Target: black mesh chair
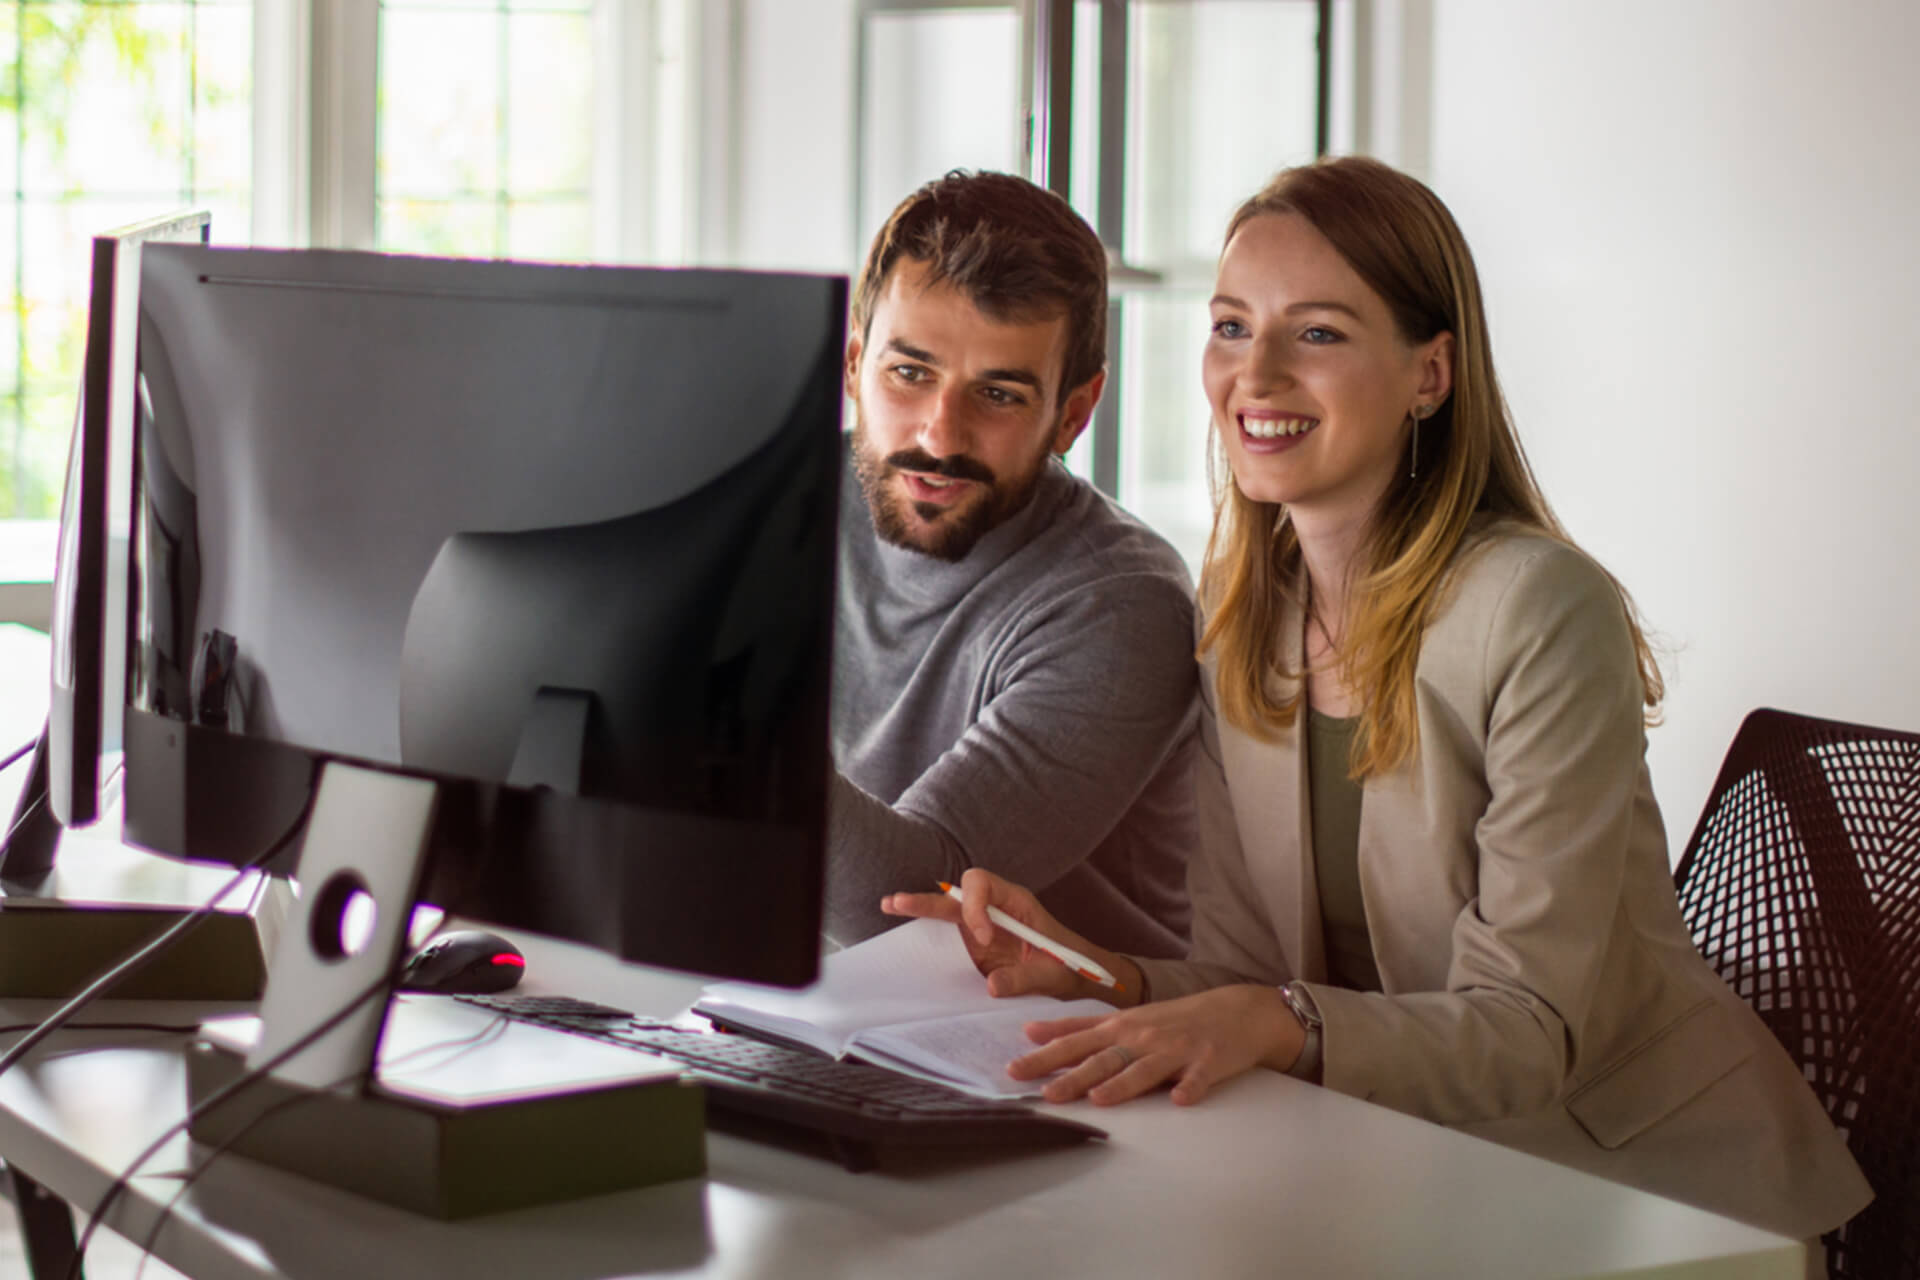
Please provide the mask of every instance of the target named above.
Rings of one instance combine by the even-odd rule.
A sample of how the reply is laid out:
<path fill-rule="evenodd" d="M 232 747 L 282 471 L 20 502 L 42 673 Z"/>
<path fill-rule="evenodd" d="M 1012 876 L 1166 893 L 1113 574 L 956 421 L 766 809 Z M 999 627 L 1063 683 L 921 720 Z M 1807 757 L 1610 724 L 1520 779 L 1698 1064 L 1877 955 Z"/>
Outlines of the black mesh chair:
<path fill-rule="evenodd" d="M 1835 1277 L 1920 1277 L 1920 735 L 1758 709 L 1742 723 L 1675 874 L 1681 906 L 1700 950 L 1734 990 L 1750 1003 L 1799 1064 L 1877 1193 L 1874 1203 L 1827 1239 L 1829 1269 Z"/>

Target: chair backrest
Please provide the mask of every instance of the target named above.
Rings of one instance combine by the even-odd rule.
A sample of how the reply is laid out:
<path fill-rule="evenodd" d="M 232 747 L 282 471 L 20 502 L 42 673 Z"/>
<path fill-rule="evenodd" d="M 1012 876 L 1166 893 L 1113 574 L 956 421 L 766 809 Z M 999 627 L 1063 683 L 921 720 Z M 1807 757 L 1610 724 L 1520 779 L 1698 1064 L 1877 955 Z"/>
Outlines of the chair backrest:
<path fill-rule="evenodd" d="M 1763 709 L 1743 721 L 1675 873 L 1681 906 L 1700 951 L 1781 1040 L 1832 1117 L 1876 1192 L 1875 1202 L 1826 1242 L 1833 1276 L 1920 1277 L 1920 734 L 1854 725 Z"/>

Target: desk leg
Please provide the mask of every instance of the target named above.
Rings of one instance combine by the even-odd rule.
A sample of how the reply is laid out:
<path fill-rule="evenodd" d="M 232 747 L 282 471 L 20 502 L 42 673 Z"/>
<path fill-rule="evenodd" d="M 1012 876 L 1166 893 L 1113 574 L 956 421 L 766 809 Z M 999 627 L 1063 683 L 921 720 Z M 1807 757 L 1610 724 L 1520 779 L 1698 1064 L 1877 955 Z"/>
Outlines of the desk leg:
<path fill-rule="evenodd" d="M 64 1280 L 70 1273 L 77 1278 L 81 1273 L 75 1266 L 76 1243 L 71 1210 L 67 1203 L 10 1165 L 6 1167 L 11 1193 L 17 1210 L 29 1272 L 34 1280 Z"/>

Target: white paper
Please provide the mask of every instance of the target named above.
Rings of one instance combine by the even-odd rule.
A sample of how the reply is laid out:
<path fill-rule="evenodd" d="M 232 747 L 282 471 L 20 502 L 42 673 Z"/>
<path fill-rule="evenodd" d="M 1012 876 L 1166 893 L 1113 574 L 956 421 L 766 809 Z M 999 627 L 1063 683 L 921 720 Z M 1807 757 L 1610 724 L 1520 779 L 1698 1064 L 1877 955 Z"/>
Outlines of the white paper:
<path fill-rule="evenodd" d="M 692 1008 L 715 1019 L 809 1045 L 835 1056 L 854 1055 L 946 1083 L 988 1097 L 1037 1095 L 1039 1084 L 1006 1079 L 1005 1064 L 1034 1047 L 1021 1032 L 1025 1022 L 1114 1011 L 1097 999 L 1066 1002 L 1044 996 L 993 998 L 953 924 L 930 920 L 914 920 L 824 958 L 818 982 L 795 993 L 740 982 L 710 985 Z"/>
<path fill-rule="evenodd" d="M 1002 1010 L 899 1024 L 862 1031 L 856 1035 L 851 1052 L 861 1059 L 989 1098 L 1039 1097 L 1047 1079 L 1015 1080 L 1007 1075 L 1007 1064 L 1038 1047 L 1023 1032 L 1027 1022 L 1079 1016 L 1106 1016 L 1115 1010 L 1099 1000 L 1086 999 L 1068 1002 L 1050 1001 L 1037 1015 L 1030 1009 Z"/>

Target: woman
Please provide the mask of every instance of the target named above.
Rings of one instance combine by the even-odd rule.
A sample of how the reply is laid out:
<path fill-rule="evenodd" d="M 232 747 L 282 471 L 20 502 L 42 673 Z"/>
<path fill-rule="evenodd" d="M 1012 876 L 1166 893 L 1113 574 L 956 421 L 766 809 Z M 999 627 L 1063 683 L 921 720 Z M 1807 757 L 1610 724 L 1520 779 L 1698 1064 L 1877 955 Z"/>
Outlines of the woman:
<path fill-rule="evenodd" d="M 936 895 L 893 894 L 883 910 L 960 921 L 994 994 L 1103 995 L 1125 1012 L 1031 1025 L 1040 1048 L 1010 1065 L 1014 1076 L 1052 1079 L 1045 1096 L 1115 1104 L 1166 1083 L 1183 1104 L 1248 1068 L 1267 1067 L 1803 1238 L 1839 1226 L 1871 1197 L 1845 1146 L 1771 1034 L 1699 958 L 1679 913 L 1644 755 L 1646 721 L 1663 688 L 1625 592 L 1566 538 L 1537 490 L 1497 389 L 1472 257 L 1445 207 L 1422 184 L 1368 159 L 1341 159 L 1285 171 L 1234 215 L 1220 262 L 1203 371 L 1216 440 L 1231 469 L 1201 579 L 1206 761 L 1199 780 L 1204 838 L 1188 872 L 1196 921 L 1187 961 L 1118 956 L 1058 926 L 1025 890 L 980 871 L 966 873 L 963 906 Z M 989 902 L 1101 962 L 1121 980 L 1119 991 L 1093 985 L 988 923 Z"/>

